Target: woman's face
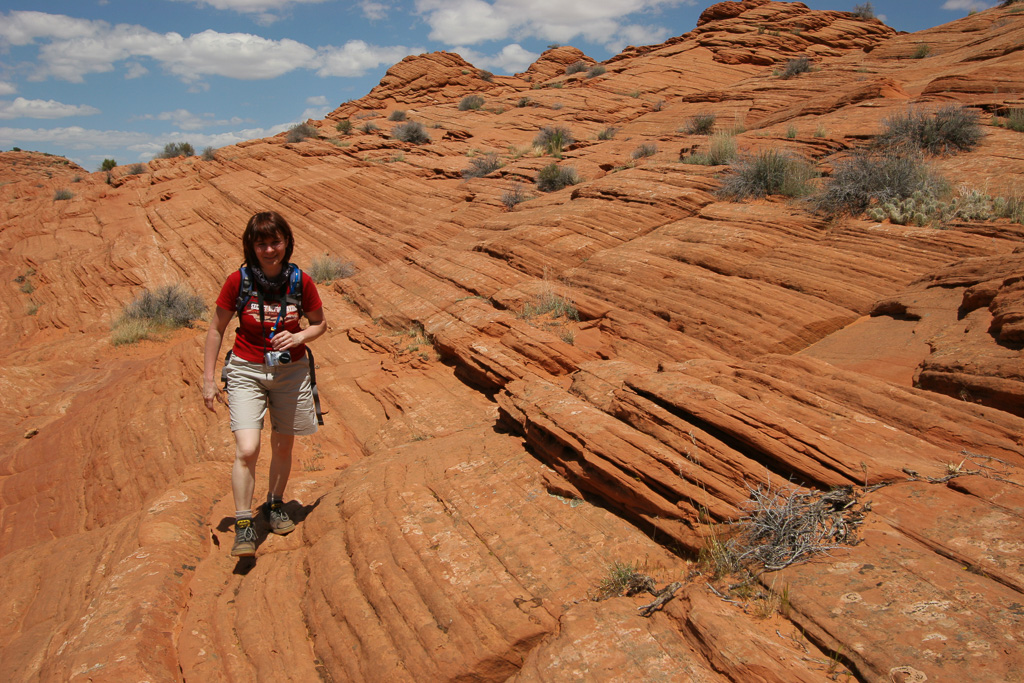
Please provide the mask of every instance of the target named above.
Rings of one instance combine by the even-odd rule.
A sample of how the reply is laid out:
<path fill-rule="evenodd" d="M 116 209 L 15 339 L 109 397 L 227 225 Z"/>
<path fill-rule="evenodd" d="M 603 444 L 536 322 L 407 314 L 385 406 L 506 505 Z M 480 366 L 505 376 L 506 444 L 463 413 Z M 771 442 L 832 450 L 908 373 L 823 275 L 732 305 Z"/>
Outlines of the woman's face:
<path fill-rule="evenodd" d="M 261 270 L 268 275 L 276 275 L 282 266 L 283 260 L 287 245 L 280 233 L 275 233 L 273 237 L 260 239 L 254 243 L 254 247 Z"/>

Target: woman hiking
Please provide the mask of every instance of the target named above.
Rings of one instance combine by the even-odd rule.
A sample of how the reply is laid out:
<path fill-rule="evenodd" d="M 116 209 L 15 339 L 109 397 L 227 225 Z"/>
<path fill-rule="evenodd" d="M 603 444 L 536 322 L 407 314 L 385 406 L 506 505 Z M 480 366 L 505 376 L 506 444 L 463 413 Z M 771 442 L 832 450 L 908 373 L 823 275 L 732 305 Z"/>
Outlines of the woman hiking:
<path fill-rule="evenodd" d="M 255 555 L 257 536 L 253 523 L 252 503 L 264 416 L 269 410 L 272 429 L 268 495 L 263 511 L 271 532 L 284 535 L 296 526 L 282 507 L 282 498 L 290 474 L 294 436 L 316 433 L 317 424 L 305 345 L 327 331 L 322 303 L 313 280 L 290 263 L 294 245 L 292 230 L 284 218 L 275 212 L 259 212 L 250 217 L 242 237 L 245 266 L 229 275 L 217 299 L 205 343 L 203 393 L 206 408 L 215 412 L 215 402 L 226 402 L 215 381 L 214 372 L 225 329 L 237 311 L 240 322 L 226 368 L 230 424 L 236 447 L 231 481 L 235 507 L 235 539 L 230 555 L 244 557 Z M 301 330 L 299 320 L 303 314 L 310 324 Z"/>

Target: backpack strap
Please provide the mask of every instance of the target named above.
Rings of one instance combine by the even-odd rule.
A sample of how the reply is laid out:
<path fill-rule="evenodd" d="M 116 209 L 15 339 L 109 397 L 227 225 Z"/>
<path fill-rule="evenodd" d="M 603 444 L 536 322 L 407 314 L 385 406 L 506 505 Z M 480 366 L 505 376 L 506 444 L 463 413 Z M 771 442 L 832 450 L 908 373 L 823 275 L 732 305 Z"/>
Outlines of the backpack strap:
<path fill-rule="evenodd" d="M 306 344 L 306 355 L 308 356 L 310 379 L 312 392 L 318 425 L 323 426 L 324 422 L 316 379 L 315 368 L 315 360 L 310 347 Z"/>

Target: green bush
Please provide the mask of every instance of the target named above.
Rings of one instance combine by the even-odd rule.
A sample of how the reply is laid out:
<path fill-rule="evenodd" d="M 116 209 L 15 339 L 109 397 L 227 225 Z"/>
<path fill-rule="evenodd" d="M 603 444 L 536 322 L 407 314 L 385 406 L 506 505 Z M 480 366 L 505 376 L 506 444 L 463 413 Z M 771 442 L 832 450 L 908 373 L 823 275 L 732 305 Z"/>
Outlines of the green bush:
<path fill-rule="evenodd" d="M 53 197 L 54 201 L 62 201 L 69 200 L 75 196 L 70 190 L 65 188 L 60 189 L 56 190 Z"/>
<path fill-rule="evenodd" d="M 429 143 L 431 139 L 422 123 L 414 121 L 410 121 L 396 126 L 391 130 L 391 137 L 401 141 L 416 144 L 422 144 Z"/>
<path fill-rule="evenodd" d="M 903 114 L 898 114 L 883 120 L 884 131 L 876 138 L 876 144 L 884 148 L 896 148 L 905 147 L 922 150 L 930 154 L 937 155 L 962 151 L 969 151 L 979 144 L 983 136 L 978 113 L 961 105 L 947 105 L 929 114 L 919 110 L 912 109 Z"/>
<path fill-rule="evenodd" d="M 147 289 L 124 308 L 120 316 L 113 324 L 111 341 L 115 346 L 135 342 L 149 337 L 158 332 L 181 327 L 191 326 L 193 320 L 200 318 L 206 309 L 201 298 L 191 293 L 182 284 L 174 284 L 160 287 L 154 290 Z"/>
<path fill-rule="evenodd" d="M 470 166 L 462 170 L 462 176 L 465 178 L 477 178 L 485 176 L 502 167 L 502 163 L 499 157 L 496 153 L 489 153 L 483 156 L 475 157 L 470 160 Z"/>
<path fill-rule="evenodd" d="M 785 154 L 773 149 L 759 151 L 754 157 L 742 158 L 731 165 L 732 172 L 724 181 L 718 193 L 722 197 L 738 200 L 751 197 L 755 198 L 778 194 L 791 197 L 803 196 L 810 191 L 809 181 L 817 175 L 812 166 L 802 159 Z"/>
<path fill-rule="evenodd" d="M 789 60 L 780 75 L 781 79 L 789 79 L 799 74 L 811 71 L 812 67 L 812 61 L 806 56 L 802 56 L 797 58 Z"/>
<path fill-rule="evenodd" d="M 375 132 L 379 130 L 379 126 L 372 122 L 368 121 L 361 126 L 360 129 L 363 133 L 371 133 Z"/>
<path fill-rule="evenodd" d="M 105 172 L 113 169 L 118 165 L 115 159 L 105 158 L 101 165 L 100 170 Z"/>
<path fill-rule="evenodd" d="M 683 163 L 714 166 L 731 163 L 737 156 L 737 144 L 734 136 L 728 132 L 719 132 L 710 137 L 708 152 L 691 154 L 681 159 Z"/>
<path fill-rule="evenodd" d="M 786 137 L 789 139 L 795 139 L 798 134 L 798 129 L 793 125 L 789 125 L 786 132 Z"/>
<path fill-rule="evenodd" d="M 606 73 L 606 68 L 602 65 L 598 64 L 591 67 L 588 69 L 586 76 L 587 79 L 591 79 Z"/>
<path fill-rule="evenodd" d="M 588 71 L 589 65 L 584 60 L 579 60 L 566 67 L 565 72 L 567 75 L 571 75 L 577 73 Z"/>
<path fill-rule="evenodd" d="M 493 73 L 489 71 L 485 70 L 478 71 L 478 76 L 483 80 L 489 82 L 493 82 Z"/>
<path fill-rule="evenodd" d="M 194 148 L 189 142 L 173 142 L 166 144 L 162 153 L 157 156 L 160 158 L 169 159 L 179 157 L 189 157 L 194 155 Z"/>
<path fill-rule="evenodd" d="M 631 153 L 630 158 L 635 160 L 652 156 L 657 153 L 658 150 L 656 145 L 651 143 L 644 143 L 639 146 Z"/>
<path fill-rule="evenodd" d="M 524 96 L 519 98 L 516 105 L 519 108 L 523 108 L 529 105 L 531 101 L 529 97 Z"/>
<path fill-rule="evenodd" d="M 1005 124 L 1008 129 L 1018 132 L 1024 132 L 1024 109 L 1016 108 L 1009 111 L 1005 120 Z"/>
<path fill-rule="evenodd" d="M 460 102 L 458 106 L 458 111 L 480 110 L 483 106 L 485 102 L 484 97 L 474 94 L 465 96 Z"/>
<path fill-rule="evenodd" d="M 329 283 L 335 280 L 347 278 L 355 274 L 356 270 L 354 266 L 351 262 L 344 262 L 338 258 L 325 254 L 322 256 L 314 257 L 307 272 L 313 281 L 318 284 L 322 284 Z"/>
<path fill-rule="evenodd" d="M 346 135 L 350 133 L 352 129 L 352 123 L 349 119 L 345 119 L 340 121 L 336 125 L 336 130 L 341 133 Z"/>
<path fill-rule="evenodd" d="M 695 135 L 710 135 L 713 129 L 716 119 L 716 115 L 712 113 L 699 113 L 689 119 L 683 130 L 686 134 Z"/>
<path fill-rule="evenodd" d="M 534 140 L 533 145 L 543 149 L 554 156 L 559 157 L 563 149 L 574 142 L 573 135 L 569 129 L 561 126 L 545 127 L 540 130 Z"/>
<path fill-rule="evenodd" d="M 876 16 L 871 2 L 867 2 L 862 5 L 854 5 L 853 14 L 858 17 L 864 19 L 874 19 Z"/>
<path fill-rule="evenodd" d="M 286 135 L 286 141 L 290 143 L 296 143 L 309 138 L 319 138 L 317 129 L 310 124 L 306 123 L 296 125 L 289 129 Z"/>
<path fill-rule="evenodd" d="M 608 140 L 613 138 L 616 134 L 618 129 L 610 126 L 603 129 L 598 133 L 597 138 L 599 140 Z"/>
<path fill-rule="evenodd" d="M 537 177 L 537 186 L 540 191 L 545 192 L 551 192 L 559 190 L 570 185 L 574 185 L 581 182 L 574 168 L 570 167 L 559 167 L 557 164 L 553 163 L 542 168 Z"/>
<path fill-rule="evenodd" d="M 927 57 L 931 52 L 931 48 L 928 44 L 924 43 L 918 43 L 918 44 L 911 56 L 914 59 L 921 59 Z"/>
<path fill-rule="evenodd" d="M 147 169 L 145 165 L 141 163 L 137 163 L 132 165 L 129 169 L 129 174 L 134 175 L 145 173 Z"/>
<path fill-rule="evenodd" d="M 216 161 L 216 149 L 211 146 L 206 146 L 203 150 L 201 158 L 206 161 Z"/>
<path fill-rule="evenodd" d="M 948 192 L 946 183 L 930 169 L 919 153 L 891 149 L 887 150 L 861 150 L 835 165 L 834 171 L 819 193 L 812 197 L 811 203 L 818 212 L 830 215 L 849 214 L 858 215 L 875 205 L 901 202 L 919 192 L 922 197 L 936 199 Z"/>
<path fill-rule="evenodd" d="M 395 110 L 391 112 L 388 118 L 389 121 L 395 122 L 399 122 L 406 121 L 407 115 L 405 110 Z"/>

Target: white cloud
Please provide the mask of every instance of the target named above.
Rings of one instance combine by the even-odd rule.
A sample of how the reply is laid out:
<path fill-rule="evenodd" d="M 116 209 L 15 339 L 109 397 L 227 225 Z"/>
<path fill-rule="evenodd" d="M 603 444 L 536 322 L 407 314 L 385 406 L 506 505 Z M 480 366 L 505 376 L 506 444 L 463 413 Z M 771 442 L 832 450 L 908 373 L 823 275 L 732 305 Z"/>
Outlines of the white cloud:
<path fill-rule="evenodd" d="M 315 4 L 324 2 L 329 0 L 176 0 L 180 2 L 188 2 L 200 6 L 210 6 L 220 10 L 229 10 L 241 13 L 261 14 L 270 12 L 287 10 L 291 5 L 306 4 Z"/>
<path fill-rule="evenodd" d="M 320 95 L 316 96 L 311 96 L 306 99 L 306 104 L 310 105 L 319 106 L 323 106 L 327 105 L 329 101 L 326 96 Z"/>
<path fill-rule="evenodd" d="M 992 4 L 978 0 L 948 0 L 942 5 L 942 9 L 948 10 L 975 11 L 980 11 L 991 8 Z"/>
<path fill-rule="evenodd" d="M 0 81 L 0 96 L 4 96 L 13 94 L 17 92 L 17 87 L 13 84 L 9 82 L 4 81 Z"/>
<path fill-rule="evenodd" d="M 359 4 L 364 17 L 372 21 L 381 20 L 387 18 L 388 12 L 391 8 L 388 4 L 369 0 L 362 0 Z"/>
<path fill-rule="evenodd" d="M 126 64 L 125 79 L 134 79 L 142 77 L 148 74 L 150 72 L 143 65 L 137 62 L 130 62 Z"/>
<path fill-rule="evenodd" d="M 625 17 L 681 4 L 694 5 L 696 0 L 604 0 L 599 3 L 588 0 L 563 0 L 559 3 L 547 0 L 416 0 L 415 7 L 431 28 L 430 38 L 452 45 L 471 44 L 514 37 L 530 37 L 567 42 L 579 36 L 612 48 L 630 43 L 641 44 L 663 41 L 670 31 L 663 27 L 647 27 L 625 22 Z"/>
<path fill-rule="evenodd" d="M 361 76 L 369 70 L 385 64 L 390 65 L 398 62 L 407 56 L 424 52 L 419 48 L 407 48 L 403 46 L 377 46 L 368 44 L 361 40 L 351 40 L 341 47 L 321 48 L 317 59 L 320 67 L 316 73 L 321 76 L 341 76 L 348 77 Z"/>
<path fill-rule="evenodd" d="M 457 53 L 467 61 L 477 67 L 510 74 L 524 71 L 539 58 L 539 54 L 523 49 L 517 42 L 505 46 L 501 51 L 493 55 L 487 55 L 465 46 L 455 47 L 451 50 Z"/>
<path fill-rule="evenodd" d="M 27 99 L 19 97 L 12 102 L 0 101 L 0 119 L 26 118 L 45 119 L 54 119 L 67 117 L 100 114 L 100 109 L 87 105 L 70 105 L 51 100 Z"/>
<path fill-rule="evenodd" d="M 195 114 L 185 109 L 179 109 L 154 115 L 136 116 L 137 120 L 155 120 L 172 122 L 176 128 L 186 131 L 197 130 L 213 126 L 238 125 L 247 121 L 239 117 L 233 117 L 229 119 L 216 119 L 213 113 Z"/>

